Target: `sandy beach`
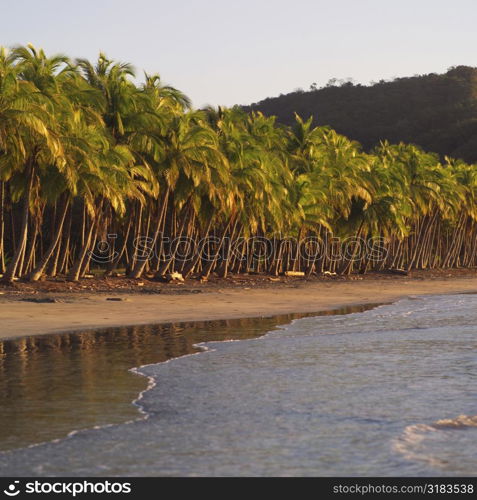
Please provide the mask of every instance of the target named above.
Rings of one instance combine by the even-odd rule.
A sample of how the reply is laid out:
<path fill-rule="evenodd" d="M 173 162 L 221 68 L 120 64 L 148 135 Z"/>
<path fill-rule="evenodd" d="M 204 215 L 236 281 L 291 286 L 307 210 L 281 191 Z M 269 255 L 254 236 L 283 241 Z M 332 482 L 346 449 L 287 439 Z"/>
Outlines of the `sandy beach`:
<path fill-rule="evenodd" d="M 300 281 L 263 288 L 225 288 L 216 287 L 199 291 L 193 290 L 177 289 L 177 293 L 158 294 L 130 293 L 48 293 L 32 299 L 22 295 L 17 296 L 6 293 L 0 296 L 0 338 L 6 338 L 117 326 L 254 317 L 293 313 L 308 313 L 357 304 L 389 302 L 411 295 L 444 294 L 477 292 L 477 277 L 472 276 L 424 279 L 400 278 L 388 280 L 374 280 L 331 282 L 308 282 Z"/>

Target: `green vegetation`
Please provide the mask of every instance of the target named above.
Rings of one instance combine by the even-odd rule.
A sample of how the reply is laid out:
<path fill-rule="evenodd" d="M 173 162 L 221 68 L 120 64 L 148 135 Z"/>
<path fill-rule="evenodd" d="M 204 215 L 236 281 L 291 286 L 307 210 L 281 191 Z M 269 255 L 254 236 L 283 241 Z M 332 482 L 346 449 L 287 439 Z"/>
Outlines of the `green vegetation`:
<path fill-rule="evenodd" d="M 186 277 L 245 272 L 277 273 L 288 271 L 348 273 L 370 269 L 475 266 L 477 259 L 477 169 L 472 165 L 427 153 L 414 145 L 380 143 L 371 153 L 364 153 L 359 145 L 327 127 L 316 127 L 296 116 L 291 127 L 277 125 L 275 118 L 237 108 L 192 110 L 188 100 L 180 91 L 162 84 L 158 75 L 146 75 L 143 84 L 134 84 L 132 67 L 100 57 L 95 65 L 82 59 L 73 63 L 64 56 L 50 57 L 31 46 L 0 51 L 0 269 L 7 284 L 18 277 L 35 282 L 43 276 L 65 275 L 71 280 L 79 280 L 94 265 L 110 276 L 117 267 L 125 267 L 130 277 L 179 271 Z M 370 245 L 366 253 L 356 239 L 347 242 L 348 254 L 336 252 L 343 245 L 335 238 L 385 238 L 386 258 L 376 259 L 377 249 Z M 90 253 L 111 234 L 116 234 L 101 266 Z M 198 242 L 198 252 L 188 259 L 184 257 L 184 237 Z M 257 259 L 257 237 L 267 238 L 268 250 Z M 142 241 L 157 251 L 151 254 L 136 242 Z M 328 251 L 313 252 L 318 245 Z"/>
<path fill-rule="evenodd" d="M 455 158 L 461 158 L 469 162 L 477 162 L 477 68 L 458 66 L 441 75 L 433 74 L 382 81 L 369 86 L 354 84 L 350 81 L 331 80 L 325 88 L 317 89 L 314 84 L 308 92 L 298 91 L 275 98 L 266 99 L 245 109 L 259 111 L 267 115 L 276 115 L 281 123 L 292 125 L 295 111 L 305 119 L 314 115 L 314 125 L 329 125 L 340 133 L 360 142 L 368 152 L 382 140 L 419 144 L 424 149 Z"/>

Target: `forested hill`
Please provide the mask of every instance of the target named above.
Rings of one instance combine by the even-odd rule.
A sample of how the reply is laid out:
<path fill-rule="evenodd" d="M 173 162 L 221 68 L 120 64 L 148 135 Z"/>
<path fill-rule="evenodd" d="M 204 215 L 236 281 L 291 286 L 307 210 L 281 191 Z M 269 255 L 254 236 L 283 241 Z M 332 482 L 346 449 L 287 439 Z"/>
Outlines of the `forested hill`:
<path fill-rule="evenodd" d="M 360 142 L 367 151 L 381 140 L 386 139 L 394 143 L 402 141 L 416 144 L 427 150 L 473 162 L 477 161 L 477 67 L 458 66 L 448 70 L 446 74 L 431 74 L 396 79 L 392 81 L 381 81 L 370 86 L 332 80 L 325 88 L 312 88 L 306 92 L 301 90 L 274 98 L 269 98 L 245 108 L 247 110 L 258 110 L 267 115 L 276 115 L 281 123 L 293 124 L 295 111 L 305 119 L 312 115 L 315 125 L 329 125 L 337 131 Z"/>

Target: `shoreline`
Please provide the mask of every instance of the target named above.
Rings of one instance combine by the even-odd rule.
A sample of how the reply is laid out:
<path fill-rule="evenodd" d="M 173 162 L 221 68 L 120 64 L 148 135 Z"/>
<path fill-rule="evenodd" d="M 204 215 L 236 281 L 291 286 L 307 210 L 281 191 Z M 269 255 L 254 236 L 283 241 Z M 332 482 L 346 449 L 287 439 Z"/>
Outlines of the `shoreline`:
<path fill-rule="evenodd" d="M 47 413 L 55 415 L 55 427 L 43 426 L 44 412 L 17 411 L 16 404 L 4 406 L 0 421 L 0 455 L 21 448 L 31 448 L 57 440 L 66 439 L 80 432 L 117 425 L 124 425 L 146 419 L 151 415 L 141 403 L 143 396 L 156 385 L 156 379 L 141 370 L 147 367 L 203 353 L 211 349 L 206 344 L 263 338 L 296 319 L 311 316 L 308 314 L 288 314 L 273 317 L 190 322 L 68 332 L 58 335 L 40 335 L 27 339 L 21 337 L 0 342 L 0 346 L 8 345 L 6 352 L 20 354 L 4 373 L 7 386 L 20 379 L 29 380 L 28 386 L 35 386 L 27 395 L 3 388 L 9 399 L 18 396 L 25 407 L 47 409 Z M 310 314 L 315 315 L 349 314 L 371 309 L 381 304 L 364 305 L 336 309 Z M 85 390 L 88 397 L 73 397 L 74 403 L 65 404 L 64 394 L 81 395 Z M 49 372 L 49 377 L 44 377 L 45 370 Z M 105 359 L 115 361 L 105 363 Z M 61 382 L 55 383 L 57 376 Z"/>
<path fill-rule="evenodd" d="M 312 312 L 303 310 L 290 312 L 283 309 L 277 310 L 274 299 L 287 291 L 282 288 L 270 289 L 217 291 L 195 295 L 143 296 L 139 294 L 126 296 L 127 301 L 105 302 L 108 297 L 103 294 L 86 294 L 82 297 L 67 295 L 62 296 L 66 302 L 33 303 L 10 300 L 0 297 L 0 314 L 5 313 L 5 308 L 15 306 L 25 306 L 37 311 L 54 306 L 80 307 L 76 314 L 85 316 L 85 311 L 91 313 L 91 306 L 110 304 L 144 307 L 148 303 L 157 303 L 166 297 L 177 302 L 174 311 L 162 312 L 161 319 L 155 320 L 153 330 L 146 328 L 145 335 L 162 343 L 165 337 L 153 333 L 157 328 L 174 331 L 179 326 L 177 338 L 175 333 L 168 339 L 173 341 L 182 351 L 171 354 L 165 359 L 156 359 L 158 346 L 137 335 L 137 329 L 132 326 L 128 339 L 123 338 L 125 331 L 130 330 L 129 325 L 123 324 L 122 332 L 109 331 L 101 332 L 109 325 L 70 327 L 63 325 L 59 331 L 52 330 L 5 337 L 3 321 L 0 336 L 0 347 L 3 340 L 12 339 L 27 356 L 32 356 L 33 361 L 36 352 L 41 351 L 41 342 L 46 342 L 48 346 L 55 345 L 54 350 L 46 349 L 54 355 L 61 351 L 63 344 L 68 350 L 76 344 L 81 354 L 80 360 L 88 369 L 88 376 L 85 380 L 90 391 L 94 387 L 98 394 L 115 394 L 113 400 L 104 401 L 108 411 L 103 412 L 92 422 L 88 422 L 92 417 L 89 407 L 76 407 L 76 411 L 85 413 L 84 421 L 86 425 L 71 424 L 66 414 L 64 422 L 57 422 L 55 429 L 44 428 L 41 441 L 29 440 L 26 444 L 27 449 L 57 439 L 62 439 L 79 432 L 98 427 L 128 423 L 148 417 L 148 411 L 139 403 L 143 395 L 152 388 L 150 376 L 140 370 L 145 367 L 209 350 L 203 344 L 225 340 L 241 340 L 249 338 L 259 338 L 276 330 L 278 325 L 292 321 L 294 315 L 301 317 L 323 313 L 345 314 L 356 311 L 350 309 L 362 307 L 367 309 L 417 295 L 439 295 L 477 292 L 477 278 L 467 278 L 440 280 L 404 280 L 400 282 L 381 283 L 374 281 L 370 283 L 356 282 L 326 283 L 303 283 L 299 286 L 295 284 L 293 290 L 288 290 L 293 300 L 289 300 L 289 307 L 305 309 L 313 302 L 323 304 L 319 307 L 314 305 Z M 207 315 L 191 318 L 183 313 L 178 321 L 170 321 L 168 314 L 176 313 L 180 300 L 186 298 L 189 303 L 201 297 L 201 303 L 196 305 L 199 309 L 205 300 L 215 299 L 220 302 L 223 297 L 219 297 L 220 293 L 228 298 L 234 297 L 239 300 L 242 307 L 238 317 L 230 317 L 229 309 L 221 307 L 213 312 L 203 310 L 193 313 Z M 120 363 L 115 363 L 116 374 L 111 376 L 109 363 L 106 374 L 101 372 L 104 367 L 104 345 L 100 337 L 119 333 L 118 344 L 114 341 L 115 349 L 129 349 L 132 344 L 137 344 L 133 352 L 124 358 L 118 358 Z M 255 318 L 259 319 L 263 332 L 259 332 L 254 328 L 251 336 L 235 337 L 237 331 L 242 333 L 247 322 L 254 322 Z M 251 301 L 259 297 L 263 299 L 262 306 L 270 313 L 250 316 Z M 71 343 L 71 338 L 68 333 L 88 339 L 86 349 L 75 342 Z M 216 337 L 217 324 L 221 330 L 226 328 L 232 337 Z M 77 374 L 74 369 L 74 375 L 71 391 L 77 390 Z M 209 338 L 203 338 L 203 330 L 208 328 L 214 334 Z M 142 325 L 151 325 L 149 321 L 133 322 L 140 329 Z M 134 393 L 134 397 L 116 399 L 118 395 L 123 397 L 128 392 Z M 307 301 L 299 305 L 296 300 L 307 295 Z M 49 338 L 49 334 L 65 334 L 65 337 Z M 118 375 L 121 375 L 121 390 L 117 390 Z M 18 311 L 13 311 L 10 317 L 15 317 L 18 325 Z M 63 403 L 52 411 L 64 411 Z M 31 335 L 37 338 L 24 341 L 23 337 Z M 68 377 L 62 380 L 61 389 L 62 393 Z M 27 430 L 30 429 L 30 414 L 26 420 Z M 29 436 L 28 432 L 21 432 L 22 440 Z M 106 385 L 112 380 L 115 382 L 114 389 Z M 161 345 L 161 352 L 169 351 L 172 346 L 166 349 Z M 7 452 L 18 447 L 14 446 L 1 451 Z M 41 391 L 35 397 L 44 400 Z M 24 356 L 22 362 L 34 366 L 36 362 L 26 363 Z M 33 425 L 35 437 L 39 428 Z M 146 382 L 146 387 L 142 387 L 140 380 Z M 88 319 L 99 321 L 94 315 Z M 94 338 L 98 338 L 98 342 L 90 342 Z M 328 291 L 327 295 L 323 296 L 324 289 Z M 136 348 L 142 344 L 141 352 Z M 338 311 L 350 308 L 344 313 Z M 131 373 L 137 377 L 128 378 Z M 21 425 L 21 418 L 15 425 Z M 335 301 L 340 294 L 340 302 Z M 139 362 L 142 356 L 148 356 Z M 291 316 L 284 321 L 284 316 Z M 29 346 L 34 346 L 30 353 Z M 98 381 L 105 383 L 105 388 Z M 42 335 L 47 336 L 43 341 Z M 186 345 L 186 352 L 182 352 Z M 50 403 L 52 398 L 49 392 Z M 236 328 L 232 325 L 238 323 Z M 228 313 L 227 317 L 221 316 Z"/>
<path fill-rule="evenodd" d="M 413 295 L 433 295 L 477 292 L 477 278 L 475 274 L 467 276 L 444 278 L 407 277 L 384 280 L 309 281 L 297 280 L 284 284 L 278 283 L 271 286 L 250 288 L 213 287 L 198 291 L 177 288 L 175 293 L 138 293 L 118 292 L 48 293 L 32 299 L 29 294 L 12 295 L 6 294 L 0 296 L 1 340 L 30 336 L 139 325 L 266 317 L 284 314 L 312 313 L 349 306 L 394 301 Z"/>
<path fill-rule="evenodd" d="M 129 418 L 119 422 L 107 422 L 85 427 L 76 427 L 62 435 L 56 434 L 49 438 L 43 441 L 30 443 L 25 447 L 15 448 L 8 450 L 0 451 L 1 454 L 35 448 L 42 445 L 57 441 L 61 442 L 79 433 L 91 431 L 94 429 L 103 428 L 119 425 L 126 425 L 141 420 L 146 420 L 151 414 L 145 407 L 140 404 L 143 395 L 155 386 L 156 377 L 140 371 L 148 366 L 175 360 L 180 358 L 199 354 L 209 350 L 206 344 L 210 342 L 216 343 L 227 339 L 211 339 L 198 342 L 194 341 L 191 345 L 195 348 L 201 347 L 200 351 L 185 354 L 165 360 L 156 361 L 136 366 L 133 368 L 128 368 L 125 372 L 134 374 L 139 376 L 137 378 L 147 382 L 147 387 L 137 393 L 137 397 L 132 400 L 128 400 L 128 405 L 131 405 L 137 413 L 137 416 Z M 264 328 L 264 334 L 255 334 L 252 338 L 263 338 L 271 334 L 276 330 L 278 325 L 274 325 L 271 329 Z M 185 338 L 191 339 L 188 331 L 179 333 Z M 149 348 L 148 343 L 142 343 L 150 354 L 154 349 Z M 88 352 L 97 354 L 97 349 L 92 345 Z M 472 291 L 465 290 L 461 293 L 472 293 Z M 361 311 L 348 311 L 351 312 L 363 312 Z M 156 338 L 160 336 L 152 334 Z M 99 363 L 93 363 L 97 367 Z M 102 377 L 103 380 L 111 376 L 106 377 Z M 119 416 L 115 411 L 115 417 Z M 266 318 L 260 321 L 267 321 Z M 57 426 L 54 431 L 58 431 Z M 457 292 L 449 292 L 452 294 Z M 235 340 L 243 340 L 248 338 Z M 21 343 L 21 339 L 17 342 Z"/>

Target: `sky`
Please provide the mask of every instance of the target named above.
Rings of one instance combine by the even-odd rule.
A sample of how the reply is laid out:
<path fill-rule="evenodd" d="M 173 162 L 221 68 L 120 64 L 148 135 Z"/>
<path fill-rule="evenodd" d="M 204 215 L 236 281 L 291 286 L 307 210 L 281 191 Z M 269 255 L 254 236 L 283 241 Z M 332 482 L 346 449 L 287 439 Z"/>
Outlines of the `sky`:
<path fill-rule="evenodd" d="M 29 43 L 45 49 L 49 55 L 58 53 L 95 60 L 100 50 L 115 60 L 134 64 L 139 80 L 144 72 L 159 73 L 163 81 L 180 89 L 192 99 L 194 106 L 247 104 L 301 88 L 307 90 L 314 81 L 320 88 L 333 78 L 350 79 L 363 84 L 390 78 L 435 72 L 442 73 L 452 66 L 461 65 L 477 66 L 477 0 L 471 0 L 276 0 L 81 0 L 74 2 L 66 0 L 0 0 L 0 45 L 9 47 Z"/>

